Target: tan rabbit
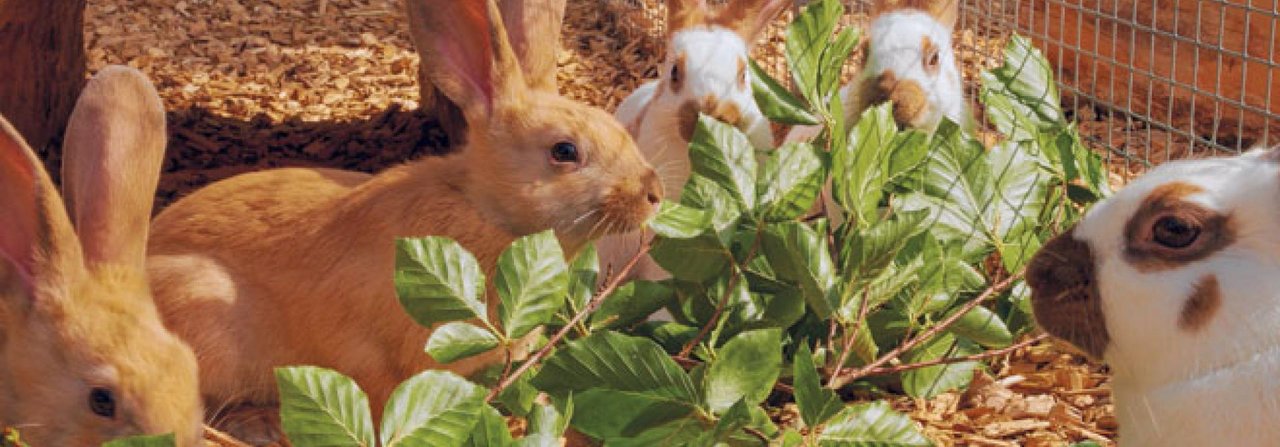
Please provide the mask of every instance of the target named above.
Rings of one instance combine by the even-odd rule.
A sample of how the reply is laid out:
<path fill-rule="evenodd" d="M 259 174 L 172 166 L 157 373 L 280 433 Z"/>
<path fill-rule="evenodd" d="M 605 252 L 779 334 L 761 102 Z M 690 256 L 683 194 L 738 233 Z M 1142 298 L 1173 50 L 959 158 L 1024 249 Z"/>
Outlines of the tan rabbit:
<path fill-rule="evenodd" d="M 203 431 L 195 359 L 190 349 L 163 327 L 149 292 L 144 270 L 147 228 L 165 146 L 164 110 L 154 89 L 138 71 L 124 67 L 106 67 L 88 83 L 71 116 L 65 138 L 64 173 L 66 206 L 36 156 L 6 120 L 0 118 L 0 427 L 15 427 L 32 446 L 88 446 L 126 435 L 174 433 L 180 446 L 196 445 Z"/>
<path fill-rule="evenodd" d="M 556 74 L 561 31 L 567 0 L 499 0 L 499 5 L 512 49 L 521 65 L 529 88 L 557 93 Z M 420 107 L 436 118 L 455 149 L 465 144 L 466 122 L 459 107 L 445 96 L 432 80 L 426 68 L 433 63 L 431 51 L 422 49 L 430 43 L 415 41 L 421 60 L 419 78 L 421 92 Z M 410 7 L 408 12 L 411 30 L 415 30 L 428 25 L 428 19 L 417 13 L 415 8 Z M 414 33 L 415 39 L 422 34 Z"/>
<path fill-rule="evenodd" d="M 209 407 L 273 404 L 276 398 L 273 367 L 306 364 L 332 368 L 353 377 L 369 395 L 375 419 L 380 415 L 383 404 L 397 383 L 426 368 L 439 367 L 422 351 L 430 331 L 415 324 L 400 307 L 393 287 L 394 243 L 397 237 L 441 235 L 460 241 L 491 274 L 499 254 L 517 237 L 552 228 L 570 256 L 602 233 L 633 230 L 654 214 L 662 196 L 661 184 L 622 126 L 607 113 L 528 86 L 509 45 L 495 3 L 483 0 L 436 2 L 416 0 L 409 4 L 427 25 L 414 28 L 435 64 L 428 68 L 433 82 L 464 108 L 468 125 L 468 147 L 449 157 L 429 157 L 373 175 L 322 169 L 280 169 L 240 175 L 211 185 L 175 203 L 156 218 L 151 240 L 153 285 L 166 321 L 195 348 L 201 366 L 202 386 Z M 498 358 L 496 353 L 443 366 L 466 375 Z M 490 314 L 495 314 L 496 299 L 490 299 Z"/>

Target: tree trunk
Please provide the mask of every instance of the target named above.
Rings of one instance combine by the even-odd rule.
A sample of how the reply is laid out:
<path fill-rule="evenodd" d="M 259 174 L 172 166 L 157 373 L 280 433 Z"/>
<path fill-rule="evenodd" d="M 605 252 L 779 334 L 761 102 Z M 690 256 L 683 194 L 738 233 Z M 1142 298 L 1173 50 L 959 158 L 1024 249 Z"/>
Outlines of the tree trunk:
<path fill-rule="evenodd" d="M 79 92 L 85 81 L 86 68 L 83 29 L 85 0 L 0 0 L 0 60 L 4 61 L 0 73 L 0 111 L 26 139 L 30 146 L 46 159 L 46 164 L 57 161 L 52 147 L 61 140 L 62 132 Z"/>

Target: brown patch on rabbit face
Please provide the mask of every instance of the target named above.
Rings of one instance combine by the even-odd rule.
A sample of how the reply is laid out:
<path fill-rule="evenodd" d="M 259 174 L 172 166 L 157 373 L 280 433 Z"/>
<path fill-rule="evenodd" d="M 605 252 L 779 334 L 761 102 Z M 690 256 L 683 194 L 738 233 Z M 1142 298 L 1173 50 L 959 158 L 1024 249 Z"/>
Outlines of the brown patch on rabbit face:
<path fill-rule="evenodd" d="M 1181 329 L 1194 332 L 1206 326 L 1219 309 L 1222 301 L 1220 288 L 1216 276 L 1211 274 L 1203 277 L 1195 284 L 1191 295 L 1184 303 L 1179 318 L 1178 324 Z"/>
<path fill-rule="evenodd" d="M 682 138 L 686 141 L 690 141 L 697 125 L 699 113 L 707 115 L 730 125 L 741 128 L 742 114 L 734 102 L 722 102 L 715 95 L 706 95 L 698 101 L 688 101 L 682 104 L 678 112 L 679 128 Z"/>
<path fill-rule="evenodd" d="M 886 70 L 878 76 L 867 78 L 861 86 L 861 97 L 866 98 L 861 106 L 860 110 L 889 101 L 893 102 L 893 116 L 896 123 L 902 127 L 914 127 L 918 118 L 926 112 L 928 103 L 924 89 L 916 82 L 908 79 L 900 80 L 892 70 Z"/>
<path fill-rule="evenodd" d="M 1158 187 L 1148 194 L 1135 214 L 1125 225 L 1125 239 L 1124 258 L 1139 271 L 1146 272 L 1166 270 L 1204 259 L 1234 243 L 1236 236 L 1235 224 L 1230 215 L 1224 215 L 1183 198 L 1204 191 L 1198 186 L 1181 182 L 1174 182 Z"/>
<path fill-rule="evenodd" d="M 1032 292 L 1032 301 L 1035 318 L 1040 327 L 1050 334 L 1071 343 L 1095 358 L 1101 358 L 1109 342 L 1109 336 L 1101 306 L 1101 298 L 1096 278 L 1094 257 L 1088 244 L 1072 237 L 1074 227 L 1047 242 L 1027 266 L 1026 281 Z"/>

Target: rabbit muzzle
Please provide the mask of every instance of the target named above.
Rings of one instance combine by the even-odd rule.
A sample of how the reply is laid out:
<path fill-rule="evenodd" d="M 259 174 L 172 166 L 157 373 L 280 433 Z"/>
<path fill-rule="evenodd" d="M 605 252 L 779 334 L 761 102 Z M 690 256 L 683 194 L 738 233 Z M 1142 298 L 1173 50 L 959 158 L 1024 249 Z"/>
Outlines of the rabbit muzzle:
<path fill-rule="evenodd" d="M 899 127 L 919 127 L 928 110 L 928 103 L 926 91 L 915 81 L 910 79 L 899 80 L 893 71 L 887 70 L 871 81 L 870 104 L 878 104 L 891 100 L 893 104 L 893 117 Z"/>
<path fill-rule="evenodd" d="M 1095 261 L 1090 245 L 1073 237 L 1074 227 L 1046 243 L 1030 262 L 1027 268 L 1026 281 L 1032 292 L 1031 297 L 1035 319 L 1041 328 L 1050 334 L 1074 345 L 1095 358 L 1101 359 L 1110 339 L 1101 305 L 1101 299 L 1095 269 Z"/>
<path fill-rule="evenodd" d="M 700 113 L 707 115 L 745 131 L 744 126 L 743 115 L 736 104 L 731 101 L 723 101 L 715 95 L 708 94 L 697 100 L 691 100 L 682 104 L 679 110 L 679 123 L 681 136 L 686 142 L 691 140 Z"/>

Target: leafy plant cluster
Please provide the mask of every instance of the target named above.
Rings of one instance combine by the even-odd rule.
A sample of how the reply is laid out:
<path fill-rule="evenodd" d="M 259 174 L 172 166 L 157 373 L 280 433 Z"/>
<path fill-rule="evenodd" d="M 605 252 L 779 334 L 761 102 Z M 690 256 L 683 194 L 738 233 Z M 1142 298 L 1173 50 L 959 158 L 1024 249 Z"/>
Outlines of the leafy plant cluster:
<path fill-rule="evenodd" d="M 838 0 L 813 1 L 787 29 L 786 54 L 797 96 L 752 63 L 756 100 L 769 118 L 782 124 L 822 126 L 816 141 L 788 143 L 774 149 L 755 148 L 735 127 L 701 116 L 688 150 L 694 169 L 678 203 L 666 203 L 651 224 L 654 239 L 597 292 L 601 272 L 593 248 L 568 261 L 550 231 L 521 238 L 501 255 L 494 278 L 486 278 L 475 258 L 454 241 L 437 237 L 398 240 L 395 281 L 402 307 L 421 325 L 436 327 L 424 351 L 444 364 L 498 349 L 507 360 L 470 380 L 446 371 L 426 371 L 398 386 L 387 404 L 382 421 L 371 421 L 368 399 L 348 377 L 315 366 L 278 369 L 282 423 L 294 445 L 473 446 L 555 445 L 568 427 L 610 445 L 930 445 L 917 426 L 883 399 L 899 393 L 926 398 L 967 385 L 981 362 L 1033 341 L 1028 291 L 1020 275 L 1040 243 L 1077 220 L 1083 207 L 1109 193 L 1101 160 L 1082 145 L 1075 128 L 1064 119 L 1049 65 L 1025 38 L 1014 36 L 1006 47 L 1004 65 L 983 74 L 980 101 L 1002 140 L 987 148 L 954 123 L 945 122 L 932 133 L 897 129 L 888 104 L 869 109 L 852 125 L 845 124 L 838 95 L 839 73 L 859 39 L 856 28 L 836 29 L 843 7 Z M 668 280 L 622 282 L 619 278 L 645 253 L 673 275 Z M 781 404 L 795 401 L 800 421 L 780 427 L 773 421 Z M 522 361 L 515 347 L 547 327 L 536 352 Z M 527 429 L 518 440 L 507 431 L 507 414 L 525 419 Z M 499 297 L 496 319 L 487 312 L 486 280 Z M 659 308 L 668 310 L 673 321 L 647 321 Z"/>

